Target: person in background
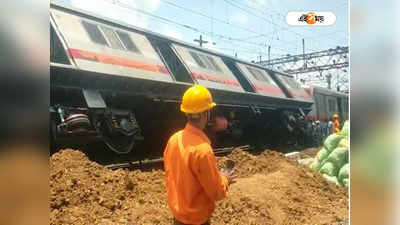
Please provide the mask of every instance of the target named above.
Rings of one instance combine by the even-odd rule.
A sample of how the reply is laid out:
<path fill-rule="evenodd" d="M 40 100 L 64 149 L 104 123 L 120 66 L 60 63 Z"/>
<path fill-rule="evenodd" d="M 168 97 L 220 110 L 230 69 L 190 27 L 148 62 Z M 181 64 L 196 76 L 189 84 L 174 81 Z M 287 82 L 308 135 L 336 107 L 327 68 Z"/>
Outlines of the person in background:
<path fill-rule="evenodd" d="M 340 132 L 340 128 L 339 117 L 337 114 L 334 114 L 332 118 L 333 122 L 333 132 L 336 133 Z"/>
<path fill-rule="evenodd" d="M 333 133 L 333 123 L 329 118 L 328 127 L 328 136 Z"/>
<path fill-rule="evenodd" d="M 318 119 L 316 122 L 316 126 L 317 140 L 317 144 L 318 146 L 321 145 L 321 144 L 323 140 L 323 129 L 320 121 Z"/>
<path fill-rule="evenodd" d="M 215 208 L 215 202 L 226 197 L 228 190 L 228 186 L 234 181 L 233 170 L 229 173 L 219 171 L 217 167 L 216 161 L 211 144 L 209 139 L 203 131 L 210 119 L 210 110 L 217 105 L 212 100 L 211 93 L 204 87 L 200 85 L 191 86 L 184 94 L 180 108 L 182 112 L 186 114 L 187 119 L 187 123 L 184 129 L 171 136 L 166 146 L 164 153 L 164 164 L 166 179 L 168 202 L 169 207 L 174 218 L 174 225 L 194 224 L 192 225 L 209 224 L 209 219 Z"/>
<path fill-rule="evenodd" d="M 328 135 L 329 130 L 328 127 L 328 122 L 325 118 L 325 120 L 323 120 L 322 125 L 322 140 L 326 140 L 325 139 Z"/>

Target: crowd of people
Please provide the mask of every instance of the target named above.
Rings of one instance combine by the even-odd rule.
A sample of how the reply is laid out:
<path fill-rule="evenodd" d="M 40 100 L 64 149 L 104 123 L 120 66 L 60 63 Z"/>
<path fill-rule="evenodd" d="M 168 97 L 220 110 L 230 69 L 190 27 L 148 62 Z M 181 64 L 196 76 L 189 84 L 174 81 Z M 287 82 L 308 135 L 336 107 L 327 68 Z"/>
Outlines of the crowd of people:
<path fill-rule="evenodd" d="M 339 131 L 340 130 L 340 126 L 339 117 L 337 114 L 333 114 L 331 121 L 327 119 L 322 121 L 322 122 L 318 120 L 314 121 L 313 122 L 308 124 L 307 131 L 308 134 L 312 143 L 309 144 L 313 145 L 318 146 L 322 144 L 326 137 L 333 133 L 335 133 Z"/>

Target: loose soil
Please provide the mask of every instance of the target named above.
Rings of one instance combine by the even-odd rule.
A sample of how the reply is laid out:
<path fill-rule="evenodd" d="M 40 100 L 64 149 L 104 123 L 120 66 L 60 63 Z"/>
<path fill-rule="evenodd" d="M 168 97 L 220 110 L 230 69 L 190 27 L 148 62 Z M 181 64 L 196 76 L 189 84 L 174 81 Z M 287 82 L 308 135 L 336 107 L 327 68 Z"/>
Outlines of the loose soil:
<path fill-rule="evenodd" d="M 295 160 L 286 158 L 282 154 L 267 150 L 255 155 L 240 150 L 236 150 L 229 155 L 218 159 L 218 165 L 222 167 L 227 159 L 232 159 L 236 162 L 235 171 L 238 175 L 237 182 L 230 186 L 228 197 L 217 203 L 216 209 L 211 219 L 211 223 L 216 225 L 229 224 L 258 224 L 262 225 L 275 224 L 337 224 L 348 219 L 348 190 L 327 182 L 320 174 L 298 164 Z M 50 159 L 50 224 L 99 224 L 103 225 L 120 224 L 128 225 L 139 224 L 172 224 L 172 217 L 167 206 L 164 173 L 161 169 L 145 172 L 138 170 L 130 171 L 121 169 L 112 171 L 88 160 L 82 152 L 75 150 L 67 149 L 54 154 Z"/>

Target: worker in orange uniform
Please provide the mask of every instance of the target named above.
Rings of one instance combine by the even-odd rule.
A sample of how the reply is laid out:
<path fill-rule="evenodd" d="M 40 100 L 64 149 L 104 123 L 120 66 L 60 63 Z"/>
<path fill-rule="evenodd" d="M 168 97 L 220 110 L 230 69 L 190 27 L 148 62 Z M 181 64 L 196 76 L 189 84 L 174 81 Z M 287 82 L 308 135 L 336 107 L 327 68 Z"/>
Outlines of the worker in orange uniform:
<path fill-rule="evenodd" d="M 334 133 L 336 133 L 340 132 L 340 128 L 339 117 L 337 114 L 334 114 L 332 118 L 333 120 L 333 129 Z"/>
<path fill-rule="evenodd" d="M 169 207 L 174 217 L 174 225 L 191 224 L 196 225 L 209 224 L 209 219 L 215 208 L 215 202 L 222 199 L 227 195 L 228 185 L 233 181 L 234 177 L 232 173 L 224 173 L 218 170 L 215 157 L 209 139 L 203 131 L 210 119 L 210 110 L 216 105 L 213 101 L 210 93 L 204 86 L 196 85 L 189 88 L 184 94 L 180 108 L 186 115 L 188 121 L 184 129 L 171 136 L 164 151 L 164 165 L 166 178 L 168 201 Z"/>

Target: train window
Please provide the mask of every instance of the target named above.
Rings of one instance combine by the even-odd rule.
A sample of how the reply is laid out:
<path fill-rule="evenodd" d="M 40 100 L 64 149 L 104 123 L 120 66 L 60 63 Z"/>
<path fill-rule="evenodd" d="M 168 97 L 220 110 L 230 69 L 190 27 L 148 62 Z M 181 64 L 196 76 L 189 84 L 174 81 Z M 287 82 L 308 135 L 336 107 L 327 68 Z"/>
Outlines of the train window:
<path fill-rule="evenodd" d="M 50 62 L 60 63 L 65 64 L 70 64 L 69 60 L 67 56 L 64 48 L 60 40 L 53 27 L 54 26 L 50 26 Z"/>
<path fill-rule="evenodd" d="M 200 67 L 205 68 L 207 68 L 207 66 L 203 63 L 198 54 L 192 51 L 189 51 L 189 52 L 192 57 Z"/>
<path fill-rule="evenodd" d="M 335 100 L 331 99 L 328 99 L 328 103 L 329 111 L 331 112 L 335 112 L 336 110 L 336 104 Z"/>
<path fill-rule="evenodd" d="M 247 66 L 248 71 L 251 73 L 254 78 L 260 81 L 261 81 L 265 82 L 270 83 L 269 81 L 260 70 L 249 66 Z"/>
<path fill-rule="evenodd" d="M 218 65 L 214 59 L 210 56 L 198 53 L 193 51 L 189 51 L 190 54 L 194 59 L 199 66 L 206 69 L 217 72 L 222 72 L 221 68 Z"/>
<path fill-rule="evenodd" d="M 292 79 L 288 77 L 283 77 L 283 79 L 289 86 L 290 87 L 294 89 L 299 89 L 299 87 L 297 83 Z"/>
<path fill-rule="evenodd" d="M 208 69 L 214 71 L 218 70 L 216 69 L 215 69 L 213 65 L 209 62 L 206 56 L 202 54 L 198 54 L 200 57 L 202 61 L 203 59 L 204 64 L 206 64 L 207 68 Z"/>
<path fill-rule="evenodd" d="M 103 45 L 108 46 L 107 42 L 97 25 L 84 21 L 82 21 L 82 24 L 85 29 L 87 32 L 91 40 L 96 43 L 99 44 Z"/>
<path fill-rule="evenodd" d="M 123 50 L 123 47 L 120 41 L 117 36 L 113 30 L 107 27 L 101 26 L 100 27 L 104 33 L 108 40 L 112 48 L 117 49 Z"/>
<path fill-rule="evenodd" d="M 123 32 L 119 31 L 117 31 L 115 32 L 119 35 L 118 36 L 128 51 L 130 51 L 136 53 L 141 53 L 140 51 L 132 40 L 128 33 Z"/>
<path fill-rule="evenodd" d="M 213 57 L 209 56 L 207 56 L 207 58 L 214 67 L 218 72 L 222 72 L 221 68 L 220 68 Z"/>

